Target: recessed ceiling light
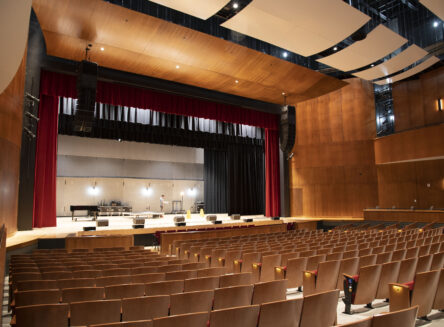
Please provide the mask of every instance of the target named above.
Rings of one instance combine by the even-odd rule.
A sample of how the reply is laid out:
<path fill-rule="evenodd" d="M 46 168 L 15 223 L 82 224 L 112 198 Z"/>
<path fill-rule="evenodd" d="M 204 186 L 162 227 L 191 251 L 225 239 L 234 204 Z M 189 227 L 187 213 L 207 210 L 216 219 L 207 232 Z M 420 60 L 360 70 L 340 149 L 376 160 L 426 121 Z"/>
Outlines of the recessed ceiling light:
<path fill-rule="evenodd" d="M 178 65 L 175 66 L 177 70 L 178 69 L 181 67 Z"/>
<path fill-rule="evenodd" d="M 235 80 L 236 85 L 238 83 L 240 82 L 237 80 Z"/>
<path fill-rule="evenodd" d="M 287 58 L 288 56 L 288 54 L 285 50 L 282 55 L 283 55 L 284 58 Z"/>
<path fill-rule="evenodd" d="M 374 67 L 376 65 L 372 64 L 371 63 L 371 67 Z"/>
<path fill-rule="evenodd" d="M 284 92 L 282 92 L 282 95 L 286 95 L 286 93 Z"/>
<path fill-rule="evenodd" d="M 339 48 L 335 46 L 333 49 L 335 51 L 339 50 L 337 49 Z"/>
<path fill-rule="evenodd" d="M 238 3 L 233 3 L 233 8 L 236 9 L 239 7 Z"/>
<path fill-rule="evenodd" d="M 103 51 L 105 50 L 104 47 L 101 47 L 100 50 Z"/>
<path fill-rule="evenodd" d="M 439 24 L 438 21 L 436 21 L 433 23 L 433 27 L 436 27 L 434 28 L 438 27 Z"/>

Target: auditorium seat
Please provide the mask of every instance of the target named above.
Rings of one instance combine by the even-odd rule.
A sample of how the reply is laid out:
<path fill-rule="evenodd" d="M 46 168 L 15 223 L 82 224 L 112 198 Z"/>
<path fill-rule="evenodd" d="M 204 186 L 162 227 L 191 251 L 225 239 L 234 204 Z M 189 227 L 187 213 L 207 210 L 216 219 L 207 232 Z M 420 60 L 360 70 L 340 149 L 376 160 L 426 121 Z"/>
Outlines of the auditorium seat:
<path fill-rule="evenodd" d="M 88 327 L 151 327 L 154 325 L 153 324 L 152 320 L 142 320 L 138 321 L 122 322 L 103 324 L 97 324 L 91 325 Z"/>
<path fill-rule="evenodd" d="M 320 255 L 316 255 L 308 257 L 307 262 L 306 269 L 304 270 L 315 270 L 320 262 L 324 262 L 326 258 L 326 254 L 318 254 Z"/>
<path fill-rule="evenodd" d="M 330 291 L 318 293 L 304 297 L 303 301 L 301 317 L 300 323 L 299 327 L 318 327 L 333 326 L 337 319 L 337 309 L 339 293 L 339 289 Z"/>
<path fill-rule="evenodd" d="M 418 259 L 416 256 L 415 258 L 405 259 L 401 261 L 400 271 L 399 274 L 398 279 L 398 283 L 405 283 L 409 282 L 413 280 L 415 276 L 416 267 L 417 265 Z"/>
<path fill-rule="evenodd" d="M 228 308 L 233 307 L 250 305 L 252 301 L 253 289 L 253 285 L 247 285 L 243 286 L 237 286 L 227 287 L 215 289 L 214 294 L 214 304 L 213 306 L 214 310 Z"/>
<path fill-rule="evenodd" d="M 197 269 L 197 277 L 210 277 L 224 275 L 226 271 L 226 268 L 224 267 L 213 267 L 209 268 Z M 189 277 L 192 278 L 194 277 Z"/>
<path fill-rule="evenodd" d="M 182 264 L 173 264 L 171 265 L 167 265 L 159 266 L 158 268 L 158 272 L 169 272 L 178 271 L 182 270 Z"/>
<path fill-rule="evenodd" d="M 302 272 L 307 270 L 307 265 L 308 257 L 299 257 L 301 258 L 289 259 L 286 267 L 281 266 L 275 268 L 275 280 L 286 279 L 288 280 L 287 288 L 292 288 L 301 287 L 303 282 L 302 277 Z"/>
<path fill-rule="evenodd" d="M 165 274 L 165 279 L 166 281 L 173 280 L 183 280 L 193 278 L 197 278 L 197 271 L 195 270 L 183 270 L 179 271 L 175 271 L 167 272 Z"/>
<path fill-rule="evenodd" d="M 201 313 L 192 313 L 179 315 L 160 318 L 153 319 L 153 327 L 191 327 L 189 326 L 198 327 L 207 327 L 207 323 L 209 319 L 209 312 L 203 312 Z M 232 326 L 232 323 L 229 324 Z"/>
<path fill-rule="evenodd" d="M 207 290 L 205 291 L 198 291 L 182 293 L 174 294 L 170 295 L 170 315 L 175 315 L 187 313 L 206 312 L 211 311 L 213 303 L 214 294 L 214 290 Z"/>
<path fill-rule="evenodd" d="M 430 270 L 435 270 L 442 269 L 444 266 L 444 252 L 441 252 L 433 254 L 432 264 L 431 265 Z"/>
<path fill-rule="evenodd" d="M 225 257 L 222 257 L 218 258 L 219 263 L 221 266 L 225 266 L 227 269 L 227 274 L 230 273 L 234 273 L 234 261 L 236 260 L 240 260 L 242 255 L 242 251 L 240 250 L 229 250 L 231 251 L 227 251 Z"/>
<path fill-rule="evenodd" d="M 377 261 L 377 255 L 375 254 L 368 254 L 370 255 L 360 256 L 359 263 L 359 268 L 365 267 L 366 266 L 375 265 Z"/>
<path fill-rule="evenodd" d="M 127 268 L 114 268 L 112 269 L 108 269 L 102 270 L 102 276 L 104 277 L 115 276 L 130 275 L 131 273 L 131 269 Z"/>
<path fill-rule="evenodd" d="M 336 289 L 343 290 L 344 279 L 343 274 L 352 275 L 352 276 L 357 274 L 359 269 L 359 257 L 353 257 L 351 258 L 345 258 L 341 261 L 340 265 L 338 278 L 337 282 Z"/>
<path fill-rule="evenodd" d="M 332 253 L 327 255 L 326 257 L 326 261 L 331 261 L 342 260 L 343 258 L 343 252 L 332 252 Z"/>
<path fill-rule="evenodd" d="M 251 285 L 252 283 L 252 273 L 238 273 L 236 274 L 232 274 L 220 276 L 219 281 L 219 287 L 222 288 L 233 286 Z"/>
<path fill-rule="evenodd" d="M 343 300 L 345 304 L 345 314 L 352 314 L 351 309 L 351 305 L 356 304 L 367 304 L 367 306 L 371 308 L 371 303 L 375 298 L 379 283 L 382 266 L 380 265 L 372 265 L 368 266 L 360 267 L 358 275 L 355 276 L 344 274 L 344 296 Z"/>
<path fill-rule="evenodd" d="M 327 261 L 319 263 L 317 269 L 313 271 L 308 271 L 308 270 L 303 273 L 303 292 L 305 296 L 312 294 L 336 289 L 336 286 L 339 274 L 339 270 L 341 262 L 338 260 L 334 261 Z"/>
<path fill-rule="evenodd" d="M 218 259 L 221 258 L 225 257 L 226 255 L 227 250 L 224 248 L 223 249 L 219 248 L 213 248 L 210 255 L 207 258 L 207 262 L 209 262 L 211 268 L 212 267 L 220 267 Z"/>
<path fill-rule="evenodd" d="M 253 263 L 252 268 L 253 278 L 253 282 L 263 282 L 270 281 L 274 280 L 274 271 L 275 267 L 281 265 L 281 254 L 270 255 L 262 256 L 262 261 Z"/>
<path fill-rule="evenodd" d="M 119 265 L 110 263 L 103 263 L 105 264 L 100 264 L 92 265 L 94 269 L 103 271 L 105 270 L 118 269 L 119 267 Z"/>
<path fill-rule="evenodd" d="M 19 291 L 44 290 L 47 289 L 58 289 L 59 287 L 58 282 L 55 280 L 28 280 L 26 281 L 21 281 L 17 282 L 16 289 Z"/>
<path fill-rule="evenodd" d="M 151 296 L 131 298 L 122 299 L 122 321 L 130 321 L 151 319 L 155 318 L 168 316 L 170 301 L 170 295 L 158 295 L 156 296 Z"/>
<path fill-rule="evenodd" d="M 287 280 L 278 280 L 276 281 L 262 282 L 254 284 L 252 300 L 251 304 L 260 304 L 268 302 L 278 301 L 285 300 L 286 298 L 287 284 Z"/>
<path fill-rule="evenodd" d="M 416 273 L 424 272 L 429 271 L 431 270 L 431 266 L 433 258 L 433 255 L 426 255 L 418 257 L 418 260 L 416 268 Z"/>
<path fill-rule="evenodd" d="M 437 288 L 436 295 L 434 300 L 433 309 L 440 310 L 444 310 L 444 269 L 440 269 L 441 272 Z"/>
<path fill-rule="evenodd" d="M 70 265 L 69 268 L 69 270 L 75 272 L 73 271 L 89 270 L 93 269 L 93 267 L 89 265 Z"/>
<path fill-rule="evenodd" d="M 44 305 L 33 305 L 20 307 L 16 308 L 15 313 L 16 314 L 15 319 L 16 319 L 15 324 L 16 327 L 68 327 L 68 320 L 69 304 L 46 304 Z"/>
<path fill-rule="evenodd" d="M 230 327 L 255 327 L 257 326 L 260 309 L 260 305 L 251 305 L 247 306 L 243 306 L 234 308 L 213 310 L 210 315 L 210 327 L 226 327 L 228 323 Z"/>
<path fill-rule="evenodd" d="M 263 303 L 260 308 L 260 311 L 258 327 L 298 327 L 300 322 L 303 303 L 303 299 L 301 298 L 299 299 L 285 300 L 266 303 Z"/>
<path fill-rule="evenodd" d="M 200 291 L 207 290 L 214 290 L 214 289 L 219 287 L 219 276 L 215 276 L 213 277 L 206 277 L 187 279 L 184 282 L 184 292 Z"/>
<path fill-rule="evenodd" d="M 72 302 L 70 305 L 70 326 L 83 326 L 87 325 L 104 323 L 119 322 L 120 320 L 121 304 L 121 300 L 102 300 L 98 301 L 92 301 Z"/>
<path fill-rule="evenodd" d="M 246 252 L 242 254 L 242 259 L 240 260 L 235 260 L 234 263 L 234 271 L 235 273 L 244 272 L 252 272 L 252 267 L 253 263 L 258 262 L 260 262 L 261 258 L 261 252 Z"/>
<path fill-rule="evenodd" d="M 389 299 L 389 283 L 396 283 L 398 279 L 401 262 L 399 261 L 393 261 L 386 263 L 382 264 L 381 273 L 380 278 L 376 295 L 376 299 Z"/>
<path fill-rule="evenodd" d="M 77 288 L 70 288 L 62 289 L 61 293 L 62 302 L 65 303 L 78 302 L 85 301 L 89 301 L 104 300 L 104 287 L 79 287 Z"/>
<path fill-rule="evenodd" d="M 43 275 L 43 273 L 51 272 L 66 271 L 71 271 L 65 266 L 47 266 L 45 267 L 40 267 L 40 271 Z"/>
<path fill-rule="evenodd" d="M 406 258 L 407 259 L 411 258 L 418 257 L 419 251 L 419 247 L 414 247 L 410 248 L 407 248 L 406 255 L 405 259 Z"/>
<path fill-rule="evenodd" d="M 393 252 L 385 252 L 377 254 L 377 257 L 376 264 L 382 264 L 387 263 L 392 261 Z"/>
<path fill-rule="evenodd" d="M 15 307 L 27 306 L 31 305 L 44 304 L 56 304 L 60 302 L 61 293 L 59 289 L 48 289 L 44 290 L 39 290 L 21 291 L 17 291 L 14 295 L 14 303 Z"/>
<path fill-rule="evenodd" d="M 424 272 L 416 274 L 414 280 L 408 283 L 396 283 L 390 284 L 390 312 L 405 309 L 414 306 L 419 305 L 418 314 L 419 317 L 426 317 L 432 309 L 439 282 L 441 270 L 436 270 L 434 271 Z"/>
<path fill-rule="evenodd" d="M 344 251 L 343 255 L 343 259 L 345 259 L 357 257 L 359 256 L 359 251 L 357 250 L 350 250 L 348 251 Z"/>
<path fill-rule="evenodd" d="M 338 325 L 338 327 L 372 327 L 373 318 L 371 317 L 370 317 L 358 321 L 345 324 Z M 333 327 L 335 326 L 330 326 Z M 388 327 L 387 325 L 386 327 Z"/>
<path fill-rule="evenodd" d="M 190 263 L 182 264 L 182 269 L 185 270 L 195 270 L 202 269 L 206 268 L 206 264 L 201 262 L 197 262 L 193 263 Z"/>
<path fill-rule="evenodd" d="M 108 299 L 116 299 L 131 298 L 143 296 L 145 295 L 145 284 L 141 283 L 137 283 L 139 284 L 128 284 L 118 285 L 106 286 L 105 289 L 105 298 Z"/>
<path fill-rule="evenodd" d="M 184 292 L 183 291 L 184 285 L 184 281 L 182 280 L 177 280 L 173 281 L 166 281 L 154 282 L 145 284 L 145 294 L 148 295 L 167 295 Z"/>
<path fill-rule="evenodd" d="M 124 284 L 130 284 L 131 282 L 131 278 L 130 274 L 125 276 L 116 276 L 102 277 L 96 278 L 96 286 L 101 287 Z"/>
<path fill-rule="evenodd" d="M 406 254 L 407 250 L 405 249 L 400 249 L 398 250 L 394 250 L 393 253 L 392 257 L 392 261 L 400 261 L 405 259 Z"/>
<path fill-rule="evenodd" d="M 95 270 L 87 270 L 73 271 L 72 275 L 74 276 L 71 278 L 95 278 L 102 277 L 102 272 L 103 271 L 94 269 Z M 69 277 L 63 277 L 63 279 L 69 279 Z"/>
<path fill-rule="evenodd" d="M 165 273 L 147 273 L 143 274 L 131 275 L 131 282 L 134 283 L 148 283 L 161 281 L 165 281 Z"/>
<path fill-rule="evenodd" d="M 375 315 L 372 322 L 372 327 L 390 327 L 394 326 L 405 327 L 414 327 L 416 322 L 416 318 L 418 313 L 418 306 L 414 306 L 407 309 L 386 313 Z"/>

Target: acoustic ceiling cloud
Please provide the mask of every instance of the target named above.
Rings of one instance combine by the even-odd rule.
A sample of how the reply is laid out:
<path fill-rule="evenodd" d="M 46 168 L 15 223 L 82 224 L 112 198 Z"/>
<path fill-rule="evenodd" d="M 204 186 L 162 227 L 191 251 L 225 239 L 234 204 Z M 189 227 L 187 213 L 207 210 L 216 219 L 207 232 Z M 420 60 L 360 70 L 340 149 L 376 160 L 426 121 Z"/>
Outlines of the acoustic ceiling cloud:
<path fill-rule="evenodd" d="M 227 4 L 231 0 L 150 0 L 156 3 L 170 8 L 205 20 L 209 18 L 215 14 Z"/>
<path fill-rule="evenodd" d="M 249 5 L 233 17 L 221 25 L 232 30 L 269 43 L 288 50 L 303 56 L 311 56 L 332 47 L 345 39 L 356 31 L 369 21 L 370 17 L 340 0 L 262 0 L 253 0 Z"/>
<path fill-rule="evenodd" d="M 442 0 L 420 0 L 421 5 L 422 4 L 432 12 L 436 15 L 442 20 L 444 20 L 444 1 Z"/>

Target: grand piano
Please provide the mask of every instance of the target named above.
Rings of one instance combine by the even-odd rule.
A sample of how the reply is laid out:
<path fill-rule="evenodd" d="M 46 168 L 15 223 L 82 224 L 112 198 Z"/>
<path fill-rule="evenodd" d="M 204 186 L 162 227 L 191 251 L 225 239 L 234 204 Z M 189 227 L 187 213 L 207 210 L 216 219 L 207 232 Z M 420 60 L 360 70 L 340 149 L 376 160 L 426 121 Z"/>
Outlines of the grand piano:
<path fill-rule="evenodd" d="M 70 206 L 70 210 L 72 213 L 72 220 L 75 221 L 73 220 L 77 221 L 77 218 L 74 218 L 74 212 L 77 211 L 82 211 L 86 210 L 88 212 L 88 216 L 93 216 L 93 220 L 97 220 L 97 216 L 99 209 L 97 205 L 72 205 Z"/>

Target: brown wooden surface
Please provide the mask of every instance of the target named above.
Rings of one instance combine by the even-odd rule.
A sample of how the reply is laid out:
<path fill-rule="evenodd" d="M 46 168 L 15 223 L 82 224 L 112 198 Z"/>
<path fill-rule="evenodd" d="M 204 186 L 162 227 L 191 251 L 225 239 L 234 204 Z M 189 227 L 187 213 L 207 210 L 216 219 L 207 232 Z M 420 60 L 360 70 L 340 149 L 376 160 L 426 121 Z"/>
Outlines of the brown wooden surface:
<path fill-rule="evenodd" d="M 358 79 L 347 80 L 349 85 L 339 90 L 317 98 L 297 104 L 296 111 L 296 141 L 293 149 L 294 157 L 289 161 L 291 212 L 291 216 L 318 217 L 362 217 L 362 210 L 367 207 L 376 206 L 378 197 L 377 192 L 377 178 L 374 157 L 373 140 L 376 134 L 375 129 L 373 89 L 372 84 Z"/>
<path fill-rule="evenodd" d="M 391 208 L 394 206 L 397 208 L 409 208 L 413 206 L 416 208 L 428 209 L 432 206 L 435 208 L 444 208 L 444 159 L 439 160 L 430 160 L 379 165 L 377 166 L 378 182 L 379 207 L 384 208 Z"/>
<path fill-rule="evenodd" d="M 72 237 L 67 237 L 65 240 L 65 247 L 69 252 L 73 249 L 87 249 L 100 248 L 123 247 L 127 249 L 134 244 L 134 235 L 105 235 L 103 236 L 94 236 Z"/>
<path fill-rule="evenodd" d="M 435 222 L 444 223 L 444 210 L 422 210 L 392 209 L 364 209 L 364 218 L 367 220 L 395 221 L 408 222 Z"/>
<path fill-rule="evenodd" d="M 208 231 L 185 232 L 169 233 L 165 233 L 161 234 L 161 253 L 167 254 L 169 250 L 169 246 L 176 240 L 189 240 L 206 239 L 235 236 L 246 235 L 262 234 L 278 232 L 282 232 L 286 231 L 286 224 L 283 224 L 281 220 L 280 223 L 272 225 L 245 228 L 223 229 Z"/>
<path fill-rule="evenodd" d="M 424 159 L 429 158 L 444 158 L 444 124 L 440 124 L 402 132 L 383 137 L 376 139 L 374 143 L 375 151 L 375 160 L 376 164 L 382 164 L 402 161 Z M 444 117 L 444 112 L 442 114 Z"/>
<path fill-rule="evenodd" d="M 91 60 L 96 62 L 101 66 L 164 79 L 274 103 L 282 104 L 282 92 L 287 92 L 287 103 L 294 103 L 318 96 L 343 87 L 346 83 L 298 65 L 261 53 L 222 39 L 199 32 L 147 15 L 99 0 L 33 0 L 33 6 L 42 28 L 46 43 L 47 54 L 77 61 L 84 59 L 84 50 L 87 43 L 92 43 Z M 100 47 L 104 47 L 106 51 L 100 51 Z M 180 69 L 176 69 L 176 65 L 180 65 Z"/>
<path fill-rule="evenodd" d="M 0 182 L 2 191 L 0 191 L 0 223 L 6 225 L 8 235 L 14 234 L 17 229 L 17 218 L 18 190 L 20 167 L 20 155 L 22 127 L 23 105 L 26 62 L 26 50 L 21 64 L 15 76 L 9 85 L 0 96 L 0 147 L 1 151 L 0 158 Z"/>
<path fill-rule="evenodd" d="M 419 79 L 408 81 L 402 81 L 394 84 L 392 89 L 395 120 L 395 130 L 399 132 L 414 128 L 416 128 L 438 123 L 444 123 L 444 116 L 443 112 L 439 112 L 437 106 L 437 98 L 444 98 L 444 66 L 420 75 Z"/>

